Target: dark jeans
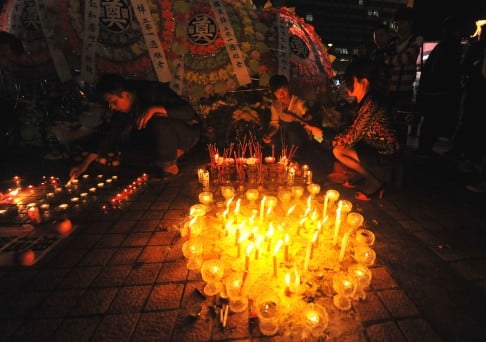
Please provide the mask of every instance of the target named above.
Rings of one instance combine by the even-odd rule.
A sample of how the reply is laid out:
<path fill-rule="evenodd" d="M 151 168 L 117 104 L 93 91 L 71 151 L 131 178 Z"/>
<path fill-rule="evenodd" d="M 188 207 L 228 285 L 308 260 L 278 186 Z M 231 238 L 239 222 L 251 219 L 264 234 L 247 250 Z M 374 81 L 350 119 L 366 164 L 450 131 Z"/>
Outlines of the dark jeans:
<path fill-rule="evenodd" d="M 153 117 L 149 122 L 146 128 L 141 130 L 133 129 L 132 134 L 133 141 L 139 147 L 147 148 L 152 152 L 153 160 L 159 167 L 163 167 L 171 165 L 175 163 L 177 159 L 177 149 L 181 149 L 187 152 L 193 148 L 198 143 L 200 135 L 200 130 L 199 125 L 191 125 L 181 120 L 171 119 L 160 117 Z"/>

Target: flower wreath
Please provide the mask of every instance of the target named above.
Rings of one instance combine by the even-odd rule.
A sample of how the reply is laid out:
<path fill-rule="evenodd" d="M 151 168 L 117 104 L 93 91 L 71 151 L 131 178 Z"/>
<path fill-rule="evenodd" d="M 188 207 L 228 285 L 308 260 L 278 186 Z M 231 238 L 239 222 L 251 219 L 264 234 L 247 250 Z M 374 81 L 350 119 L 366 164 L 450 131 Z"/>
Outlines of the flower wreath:
<path fill-rule="evenodd" d="M 289 28 L 289 32 L 290 38 L 304 45 L 308 52 L 307 56 L 299 56 L 294 50 L 290 55 L 290 77 L 293 88 L 301 91 L 300 95 L 308 99 L 315 98 L 320 88 L 327 86 L 327 82 L 332 76 L 332 69 L 330 56 L 320 38 L 315 32 L 313 26 L 306 23 L 303 18 L 297 17 L 291 10 L 285 8 L 269 8 L 262 11 L 261 20 L 269 26 L 269 28 L 266 33 L 266 43 L 275 50 L 267 53 L 262 59 L 266 67 L 262 69 L 262 74 L 260 78 L 260 84 L 265 85 L 271 75 L 278 73 L 278 55 L 274 52 L 278 48 L 278 32 L 276 22 L 279 17 L 292 24 Z"/>
<path fill-rule="evenodd" d="M 168 54 L 169 61 L 173 63 L 183 55 L 184 61 L 184 93 L 195 102 L 202 97 L 207 97 L 217 94 L 223 94 L 238 87 L 238 83 L 220 32 L 214 40 L 206 45 L 198 45 L 189 40 L 186 34 L 186 24 L 190 18 L 197 14 L 205 14 L 214 17 L 211 7 L 207 3 L 201 2 L 192 6 L 185 5 L 180 1 L 175 1 L 173 7 L 177 27 L 176 28 L 175 40 L 172 48 L 173 54 Z M 257 25 L 257 16 L 254 8 L 240 1 L 230 0 L 221 0 L 223 1 L 239 45 L 251 74 L 258 73 L 260 66 L 260 51 L 265 51 L 264 36 L 256 30 Z"/>
<path fill-rule="evenodd" d="M 134 15 L 129 27 L 133 32 L 132 42 L 118 46 L 98 46 L 96 50 L 97 57 L 95 62 L 98 70 L 105 72 L 117 73 L 122 74 L 128 77 L 135 77 L 137 73 L 153 71 L 152 63 L 148 55 L 146 45 L 138 22 Z M 66 40 L 71 43 L 71 49 L 70 53 L 80 57 L 83 41 L 84 1 L 78 0 L 60 0 L 58 4 L 58 11 L 62 30 Z M 158 23 L 158 27 L 161 37 L 161 43 L 164 50 L 167 51 L 175 30 L 175 24 L 172 9 L 172 5 L 170 0 L 154 0 L 148 2 L 153 17 L 154 23 Z M 126 3 L 130 6 L 129 2 Z"/>

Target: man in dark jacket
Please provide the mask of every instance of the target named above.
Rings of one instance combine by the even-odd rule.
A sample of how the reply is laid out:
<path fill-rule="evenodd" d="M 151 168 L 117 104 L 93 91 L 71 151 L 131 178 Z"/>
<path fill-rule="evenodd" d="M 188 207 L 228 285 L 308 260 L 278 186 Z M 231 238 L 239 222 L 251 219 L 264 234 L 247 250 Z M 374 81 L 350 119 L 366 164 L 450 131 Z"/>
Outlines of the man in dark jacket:
<path fill-rule="evenodd" d="M 72 168 L 69 176 L 74 179 L 84 172 L 100 155 L 105 154 L 123 142 L 128 142 L 132 145 L 146 147 L 154 151 L 154 165 L 159 168 L 163 176 L 171 176 L 180 173 L 176 160 L 198 143 L 200 131 L 198 125 L 193 122 L 195 114 L 191 105 L 180 97 L 165 84 L 147 81 L 128 81 L 117 75 L 108 74 L 102 76 L 96 85 L 96 93 L 101 96 L 113 112 L 113 116 L 105 133 L 99 141 L 95 149 L 88 154 L 80 164 Z"/>

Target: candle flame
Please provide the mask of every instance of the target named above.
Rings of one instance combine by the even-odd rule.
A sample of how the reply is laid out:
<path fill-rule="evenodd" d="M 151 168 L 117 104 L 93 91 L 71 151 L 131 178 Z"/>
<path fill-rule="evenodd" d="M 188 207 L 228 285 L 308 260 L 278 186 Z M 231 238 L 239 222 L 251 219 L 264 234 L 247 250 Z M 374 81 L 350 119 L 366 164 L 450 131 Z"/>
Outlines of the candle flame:
<path fill-rule="evenodd" d="M 274 257 L 277 254 L 283 242 L 282 240 L 278 240 L 278 241 L 274 249 Z"/>
<path fill-rule="evenodd" d="M 295 204 L 291 206 L 288 210 L 286 215 L 288 216 L 295 210 L 296 204 Z"/>
<path fill-rule="evenodd" d="M 248 257 L 251 253 L 254 247 L 254 243 L 250 243 L 246 249 L 246 254 Z"/>
<path fill-rule="evenodd" d="M 284 240 L 286 245 L 288 245 L 289 241 L 289 236 L 287 232 L 285 235 L 285 236 Z"/>

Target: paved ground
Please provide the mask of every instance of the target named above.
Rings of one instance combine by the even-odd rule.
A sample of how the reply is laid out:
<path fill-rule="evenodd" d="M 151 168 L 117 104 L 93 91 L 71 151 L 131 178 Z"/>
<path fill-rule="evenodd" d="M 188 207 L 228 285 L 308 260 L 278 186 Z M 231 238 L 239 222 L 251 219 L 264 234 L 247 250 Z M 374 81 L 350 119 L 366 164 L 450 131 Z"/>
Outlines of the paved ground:
<path fill-rule="evenodd" d="M 207 154 L 203 151 L 188 155 L 183 165 L 184 174 L 171 182 L 150 182 L 138 197 L 121 210 L 104 215 L 94 210 L 72 218 L 77 229 L 38 263 L 30 267 L 5 267 L 0 269 L 0 328 L 2 340 L 21 341 L 155 341 L 264 340 L 287 341 L 285 337 L 264 338 L 246 314 L 234 314 L 229 316 L 228 330 L 222 331 L 218 321 L 210 315 L 211 299 L 203 299 L 193 290 L 204 286 L 200 276 L 187 270 L 181 247 L 183 241 L 178 234 L 177 225 L 188 212 L 189 206 L 197 201 L 198 186 L 196 169 L 207 161 Z M 377 262 L 372 269 L 373 278 L 365 302 L 354 302 L 351 310 L 342 313 L 329 304 L 330 324 L 323 339 L 339 341 L 486 341 L 485 297 L 486 279 L 486 233 L 485 195 L 468 193 L 463 186 L 469 180 L 458 173 L 454 163 L 447 159 L 421 160 L 408 151 L 405 161 L 405 183 L 401 189 L 390 189 L 383 199 L 367 203 L 355 203 L 364 214 L 369 225 L 376 235 Z M 2 178 L 7 181 L 17 174 L 36 181 L 40 175 L 56 175 L 65 180 L 69 166 L 67 162 L 43 162 L 39 151 L 19 151 L 5 152 Z M 337 188 L 345 197 L 352 198 L 352 192 L 327 181 L 323 174 L 330 166 L 315 170 L 322 189 Z M 199 320 L 189 320 L 186 310 L 197 302 L 206 310 Z M 139 170 L 120 170 L 125 180 L 131 179 Z"/>

